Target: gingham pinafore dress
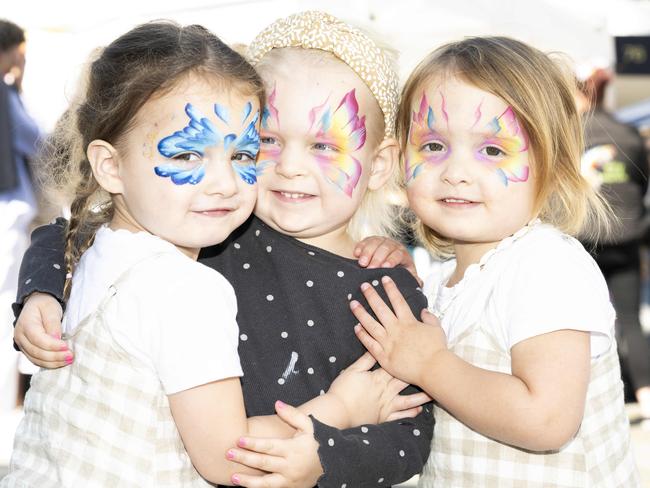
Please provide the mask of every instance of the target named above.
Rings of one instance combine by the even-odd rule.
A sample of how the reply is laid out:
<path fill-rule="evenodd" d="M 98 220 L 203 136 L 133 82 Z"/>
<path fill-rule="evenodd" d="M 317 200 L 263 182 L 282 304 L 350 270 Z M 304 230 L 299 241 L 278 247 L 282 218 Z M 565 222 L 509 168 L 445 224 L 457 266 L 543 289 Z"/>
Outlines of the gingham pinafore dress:
<path fill-rule="evenodd" d="M 106 320 L 107 311 L 119 300 L 120 287 L 134 270 L 136 264 L 119 277 L 109 289 L 97 310 L 82 321 L 66 339 L 75 356 L 74 362 L 69 366 L 53 370 L 41 370 L 34 376 L 24 404 L 25 416 L 18 428 L 8 474 L 1 483 L 1 487 L 139 487 L 211 487 L 193 467 L 172 417 L 167 397 L 155 370 L 126 352 L 116 341 Z"/>

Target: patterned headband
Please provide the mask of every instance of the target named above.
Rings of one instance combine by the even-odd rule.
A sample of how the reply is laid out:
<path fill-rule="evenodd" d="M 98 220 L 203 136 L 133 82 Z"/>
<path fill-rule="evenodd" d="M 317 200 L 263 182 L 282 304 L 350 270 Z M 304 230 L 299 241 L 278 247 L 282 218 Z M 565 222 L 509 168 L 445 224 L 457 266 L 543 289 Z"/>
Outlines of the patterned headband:
<path fill-rule="evenodd" d="M 326 13 L 318 11 L 305 11 L 276 21 L 263 30 L 253 41 L 248 48 L 248 54 L 253 66 L 257 64 L 265 54 L 275 48 L 296 47 L 307 49 L 317 49 L 331 53 L 344 62 L 364 81 L 377 101 L 384 115 L 386 137 L 394 134 L 398 95 L 398 78 L 385 53 L 363 32 Z"/>

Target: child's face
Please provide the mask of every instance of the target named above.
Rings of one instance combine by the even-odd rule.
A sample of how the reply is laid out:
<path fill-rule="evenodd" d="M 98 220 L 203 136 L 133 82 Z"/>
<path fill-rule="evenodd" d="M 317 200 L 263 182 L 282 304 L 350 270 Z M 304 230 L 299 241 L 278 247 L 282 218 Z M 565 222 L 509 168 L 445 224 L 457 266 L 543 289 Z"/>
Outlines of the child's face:
<path fill-rule="evenodd" d="M 196 76 L 190 76 L 167 94 L 150 99 L 138 112 L 133 129 L 126 134 L 120 147 L 124 163 L 119 167 L 123 188 L 120 204 L 142 228 L 169 241 L 181 248 L 196 249 L 221 242 L 251 214 L 256 198 L 255 158 L 259 149 L 259 103 L 256 98 L 221 88 Z"/>
<path fill-rule="evenodd" d="M 376 104 L 369 90 L 358 76 L 342 62 L 330 60 L 309 68 L 295 59 L 282 59 L 281 69 L 273 69 L 264 74 L 268 92 L 267 105 L 262 118 L 260 154 L 258 160 L 258 200 L 254 213 L 272 228 L 320 247 L 327 247 L 323 240 L 343 231 L 356 211 L 366 190 L 374 151 L 365 129 L 371 125 L 366 118 L 377 116 L 378 110 L 370 110 L 371 104 Z"/>
<path fill-rule="evenodd" d="M 426 225 L 456 243 L 489 243 L 496 242 L 515 232 L 533 218 L 535 187 L 530 166 L 533 160 L 527 137 L 513 110 L 501 99 L 461 80 L 451 77 L 429 83 L 414 97 L 409 137 L 405 156 L 408 200 L 412 209 Z"/>

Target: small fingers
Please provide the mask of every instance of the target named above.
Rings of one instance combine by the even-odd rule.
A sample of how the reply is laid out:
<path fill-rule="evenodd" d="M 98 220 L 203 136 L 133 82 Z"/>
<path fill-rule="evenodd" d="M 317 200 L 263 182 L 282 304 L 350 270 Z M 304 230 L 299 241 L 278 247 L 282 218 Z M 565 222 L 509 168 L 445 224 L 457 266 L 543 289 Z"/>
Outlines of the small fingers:
<path fill-rule="evenodd" d="M 384 276 L 382 279 L 382 283 L 394 311 L 398 318 L 413 319 L 415 318 L 410 307 L 395 283 L 390 277 Z"/>
<path fill-rule="evenodd" d="M 73 363 L 73 355 L 69 350 L 56 352 L 41 349 L 30 342 L 23 336 L 16 336 L 16 343 L 22 351 L 32 363 L 40 367 L 50 369 L 54 369 Z"/>
<path fill-rule="evenodd" d="M 363 326 L 357 325 L 354 330 L 357 337 L 363 345 L 370 353 L 376 359 L 381 362 L 384 357 L 384 351 L 380 343 L 373 338 L 366 330 Z"/>
<path fill-rule="evenodd" d="M 282 475 L 278 473 L 274 473 L 263 475 L 249 475 L 238 473 L 231 476 L 231 481 L 234 486 L 243 486 L 253 488 L 283 488 L 289 486 L 289 481 Z"/>
<path fill-rule="evenodd" d="M 268 472 L 278 472 L 285 466 L 286 462 L 285 458 L 249 451 L 247 449 L 235 448 L 230 448 L 226 453 L 226 457 L 227 459 L 247 466 L 251 468 L 257 469 Z"/>
<path fill-rule="evenodd" d="M 415 407 L 411 409 L 407 410 L 398 411 L 391 414 L 387 417 L 386 421 L 391 421 L 398 420 L 406 418 L 414 418 L 422 412 L 422 408 L 421 406 Z"/>
<path fill-rule="evenodd" d="M 372 355 L 368 352 L 366 352 L 347 368 L 345 370 L 356 371 L 369 371 L 376 363 L 376 361 Z"/>
<path fill-rule="evenodd" d="M 376 250 L 382 242 L 383 238 L 375 237 L 368 237 L 359 242 L 355 247 L 353 251 L 353 255 L 358 258 L 358 262 L 360 266 L 365 267 L 368 265 L 372 257 Z"/>
<path fill-rule="evenodd" d="M 375 314 L 379 322 L 388 329 L 396 319 L 395 315 L 388 305 L 384 301 L 372 285 L 364 282 L 361 286 L 362 292 L 368 303 Z"/>
<path fill-rule="evenodd" d="M 415 394 L 405 395 L 400 395 L 396 396 L 391 404 L 393 410 L 397 411 L 402 410 L 408 410 L 420 406 L 424 405 L 432 400 L 430 396 L 423 392 L 413 393 Z"/>
<path fill-rule="evenodd" d="M 362 327 L 376 340 L 382 340 L 386 335 L 386 329 L 370 315 L 358 301 L 352 300 L 350 303 L 350 308 Z"/>
<path fill-rule="evenodd" d="M 387 388 L 387 393 L 388 393 L 394 396 L 397 395 L 409 385 L 408 383 L 397 378 L 393 377 L 390 381 Z"/>
<path fill-rule="evenodd" d="M 405 261 L 411 264 L 410 256 L 406 250 L 400 247 L 399 248 L 393 249 L 390 253 L 385 259 L 381 267 L 388 268 L 392 268 L 401 265 L 406 267 Z"/>
<path fill-rule="evenodd" d="M 368 265 L 368 268 L 376 268 L 383 267 L 390 254 L 395 250 L 395 243 L 385 238 L 377 247 L 374 251 Z"/>
<path fill-rule="evenodd" d="M 275 406 L 276 411 L 281 420 L 296 429 L 310 434 L 314 432 L 312 421 L 309 416 L 292 406 L 284 403 L 280 401 L 276 401 Z"/>
<path fill-rule="evenodd" d="M 275 456 L 283 456 L 286 450 L 283 443 L 284 439 L 250 437 L 242 437 L 237 441 L 237 446 L 248 451 Z"/>
<path fill-rule="evenodd" d="M 24 328 L 24 335 L 27 341 L 43 351 L 54 352 L 69 352 L 67 343 L 60 339 L 60 333 L 53 335 L 47 334 L 41 326 L 29 326 Z"/>

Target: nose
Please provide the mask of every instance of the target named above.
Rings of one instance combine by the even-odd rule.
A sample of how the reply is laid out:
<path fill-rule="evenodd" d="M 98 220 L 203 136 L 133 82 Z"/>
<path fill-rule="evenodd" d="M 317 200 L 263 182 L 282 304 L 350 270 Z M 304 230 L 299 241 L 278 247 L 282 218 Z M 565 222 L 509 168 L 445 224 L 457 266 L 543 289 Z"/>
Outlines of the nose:
<path fill-rule="evenodd" d="M 278 160 L 275 166 L 276 173 L 286 178 L 293 178 L 306 175 L 307 173 L 307 169 L 305 164 L 306 156 L 296 148 L 287 145 L 279 156 Z"/>
<path fill-rule="evenodd" d="M 238 176 L 233 167 L 233 163 L 229 158 L 223 157 L 217 157 L 205 161 L 205 166 L 204 191 L 208 194 L 217 194 L 224 198 L 230 198 L 238 192 L 238 184 L 237 180 Z"/>
<path fill-rule="evenodd" d="M 442 181 L 452 186 L 457 186 L 463 184 L 470 184 L 472 179 L 471 177 L 470 164 L 469 165 L 470 156 L 456 155 L 451 154 L 443 163 L 442 161 L 443 167 L 441 173 L 441 177 Z"/>

